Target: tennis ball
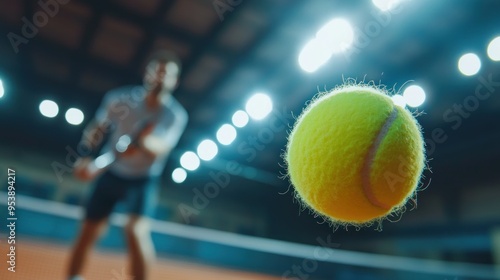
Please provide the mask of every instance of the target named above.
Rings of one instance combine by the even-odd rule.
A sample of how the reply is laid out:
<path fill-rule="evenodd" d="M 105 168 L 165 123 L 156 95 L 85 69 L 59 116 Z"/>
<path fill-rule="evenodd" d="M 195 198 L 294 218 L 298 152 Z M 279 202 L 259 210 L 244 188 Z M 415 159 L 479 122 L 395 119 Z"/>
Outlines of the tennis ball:
<path fill-rule="evenodd" d="M 415 192 L 425 164 L 424 147 L 420 127 L 410 112 L 394 103 L 390 97 L 381 89 L 367 86 L 349 85 L 329 92 L 312 101 L 299 117 L 289 136 L 285 158 L 291 182 L 295 188 L 298 198 L 318 214 L 328 218 L 333 222 L 360 225 L 383 219 L 393 212 L 404 209 L 404 205 Z"/>

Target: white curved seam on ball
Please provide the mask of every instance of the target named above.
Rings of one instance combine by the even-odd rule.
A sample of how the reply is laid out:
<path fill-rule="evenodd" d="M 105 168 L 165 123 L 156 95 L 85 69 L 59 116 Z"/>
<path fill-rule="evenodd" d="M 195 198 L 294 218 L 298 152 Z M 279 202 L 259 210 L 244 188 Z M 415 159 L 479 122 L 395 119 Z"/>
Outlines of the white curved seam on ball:
<path fill-rule="evenodd" d="M 391 208 L 378 200 L 375 196 L 372 189 L 370 177 L 373 163 L 377 152 L 382 142 L 385 138 L 390 128 L 398 115 L 398 111 L 396 107 L 394 107 L 391 113 L 386 120 L 384 124 L 378 133 L 376 139 L 372 144 L 365 159 L 363 166 L 362 175 L 362 179 L 363 189 L 365 194 L 367 198 L 373 205 L 381 208 L 387 210 Z"/>

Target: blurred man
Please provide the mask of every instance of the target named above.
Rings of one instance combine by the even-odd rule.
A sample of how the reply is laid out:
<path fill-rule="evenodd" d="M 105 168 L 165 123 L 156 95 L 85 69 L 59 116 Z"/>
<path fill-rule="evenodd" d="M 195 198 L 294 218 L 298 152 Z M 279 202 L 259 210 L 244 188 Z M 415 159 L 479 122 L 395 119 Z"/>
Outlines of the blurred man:
<path fill-rule="evenodd" d="M 85 209 L 85 218 L 78 238 L 72 252 L 68 272 L 68 279 L 83 279 L 80 275 L 91 249 L 107 224 L 108 218 L 117 202 L 122 202 L 130 215 L 125 230 L 130 257 L 130 272 L 135 280 L 148 279 L 148 266 L 155 260 L 155 253 L 150 234 L 149 219 L 153 213 L 158 195 L 159 178 L 167 160 L 169 152 L 175 147 L 187 124 L 187 113 L 171 94 L 176 86 L 180 72 L 180 61 L 173 55 L 167 52 L 161 52 L 152 56 L 147 65 L 144 77 L 144 86 L 131 86 L 119 88 L 111 91 L 106 95 L 94 119 L 84 132 L 82 139 L 90 149 L 95 149 L 103 139 L 104 133 L 110 133 L 101 153 L 114 155 L 112 163 L 104 169 L 102 164 L 88 157 L 81 157 L 75 165 L 74 174 L 78 179 L 88 181 L 98 176 Z M 128 140 L 121 144 L 124 137 Z"/>

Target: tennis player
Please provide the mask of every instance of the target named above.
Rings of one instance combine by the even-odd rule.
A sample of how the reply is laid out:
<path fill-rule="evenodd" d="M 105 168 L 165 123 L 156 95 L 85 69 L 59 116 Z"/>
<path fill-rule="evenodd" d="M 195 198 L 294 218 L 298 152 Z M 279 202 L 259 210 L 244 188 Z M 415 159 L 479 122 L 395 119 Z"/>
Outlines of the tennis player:
<path fill-rule="evenodd" d="M 113 162 L 102 171 L 89 168 L 92 158 L 86 157 L 80 158 L 75 165 L 74 174 L 77 178 L 84 181 L 95 180 L 91 194 L 85 207 L 85 215 L 81 229 L 71 254 L 67 275 L 70 280 L 82 280 L 82 270 L 94 245 L 105 229 L 109 217 L 118 201 L 124 204 L 129 218 L 125 228 L 125 233 L 130 256 L 130 274 L 137 280 L 148 279 L 149 267 L 155 260 L 155 252 L 150 233 L 150 219 L 154 212 L 158 196 L 160 176 L 163 170 L 170 152 L 177 144 L 186 126 L 188 118 L 186 109 L 171 95 L 177 84 L 181 68 L 180 60 L 174 54 L 164 51 L 153 55 L 147 65 L 142 86 L 128 86 L 115 89 L 107 93 L 94 119 L 85 130 L 82 139 L 90 149 L 95 149 L 105 137 L 102 136 L 109 132 L 109 136 L 103 146 L 101 154 L 110 153 L 115 155 Z M 125 134 L 131 140 L 123 147 L 123 151 L 116 151 L 116 145 Z"/>

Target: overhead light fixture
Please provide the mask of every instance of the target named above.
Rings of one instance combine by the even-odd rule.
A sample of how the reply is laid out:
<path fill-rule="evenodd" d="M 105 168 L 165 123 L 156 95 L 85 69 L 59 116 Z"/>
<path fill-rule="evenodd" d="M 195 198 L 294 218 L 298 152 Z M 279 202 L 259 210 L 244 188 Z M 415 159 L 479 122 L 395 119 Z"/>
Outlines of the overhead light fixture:
<path fill-rule="evenodd" d="M 197 149 L 197 153 L 199 158 L 205 161 L 209 161 L 213 159 L 217 154 L 218 153 L 218 149 L 217 145 L 214 141 L 210 140 L 206 139 L 208 140 L 204 140 L 198 145 Z"/>
<path fill-rule="evenodd" d="M 400 4 L 401 0 L 372 0 L 373 4 L 378 8 L 383 11 L 388 11 L 394 8 L 399 4 Z"/>
<path fill-rule="evenodd" d="M 185 181 L 187 177 L 187 173 L 185 169 L 181 168 L 176 168 L 172 173 L 172 179 L 175 183 L 179 183 L 179 184 L 184 182 Z"/>
<path fill-rule="evenodd" d="M 267 95 L 262 93 L 258 93 L 254 95 L 247 101 L 245 108 L 246 111 L 251 118 L 255 120 L 261 120 L 265 118 L 271 112 L 273 108 L 273 104 L 271 98 Z"/>
<path fill-rule="evenodd" d="M 231 125 L 227 124 L 223 124 L 219 129 L 216 134 L 217 140 L 223 145 L 229 145 L 235 140 L 237 136 L 237 132 L 235 128 Z"/>
<path fill-rule="evenodd" d="M 491 60 L 496 61 L 500 61 L 500 36 L 495 38 L 489 43 L 487 50 L 488 55 Z"/>
<path fill-rule="evenodd" d="M 423 88 L 417 85 L 411 85 L 404 90 L 403 96 L 406 104 L 411 107 L 416 107 L 420 106 L 424 103 L 426 98 L 426 94 Z"/>
<path fill-rule="evenodd" d="M 65 114 L 65 118 L 68 123 L 74 125 L 78 125 L 82 123 L 84 119 L 84 115 L 82 111 L 76 108 L 71 108 L 67 110 Z"/>
<path fill-rule="evenodd" d="M 303 48 L 299 55 L 298 61 L 301 68 L 305 71 L 311 73 L 315 72 L 318 69 L 329 60 L 332 55 L 332 51 L 328 49 L 328 47 L 315 38 L 308 42 Z"/>
<path fill-rule="evenodd" d="M 248 115 L 245 111 L 241 110 L 240 110 L 236 112 L 235 112 L 232 117 L 232 122 L 234 126 L 240 128 L 244 127 L 248 124 L 249 120 L 249 116 Z"/>
<path fill-rule="evenodd" d="M 319 43 L 332 53 L 338 53 L 344 51 L 349 48 L 352 44 L 354 40 L 354 33 L 353 29 L 348 21 L 344 19 L 340 18 L 335 18 L 326 24 L 317 32 L 316 37 Z"/>
<path fill-rule="evenodd" d="M 59 109 L 58 104 L 51 100 L 44 100 L 40 103 L 39 108 L 39 110 L 42 115 L 48 118 L 53 118 L 58 115 Z"/>
<path fill-rule="evenodd" d="M 471 76 L 477 74 L 479 71 L 481 67 L 481 62 L 479 58 L 476 54 L 472 53 L 467 53 L 460 58 L 458 63 L 458 67 L 461 73 L 467 76 Z"/>
<path fill-rule="evenodd" d="M 4 95 L 4 91 L 5 93 L 3 83 L 1 79 L 0 80 L 0 97 L 1 99 Z"/>
<path fill-rule="evenodd" d="M 404 108 L 406 107 L 406 103 L 405 99 L 402 95 L 396 94 L 398 95 L 393 95 L 391 98 L 395 105 L 397 105 Z"/>
<path fill-rule="evenodd" d="M 352 44 L 354 40 L 354 30 L 347 20 L 340 18 L 334 18 L 323 26 L 316 34 L 314 39 L 311 40 L 304 46 L 299 55 L 298 61 L 301 68 L 305 71 L 311 73 L 316 71 L 329 60 L 334 53 L 338 53 L 347 50 Z"/>
<path fill-rule="evenodd" d="M 181 156 L 180 161 L 181 166 L 186 169 L 191 171 L 195 171 L 200 165 L 200 160 L 197 155 L 193 152 L 189 151 L 190 152 L 186 152 Z"/>

